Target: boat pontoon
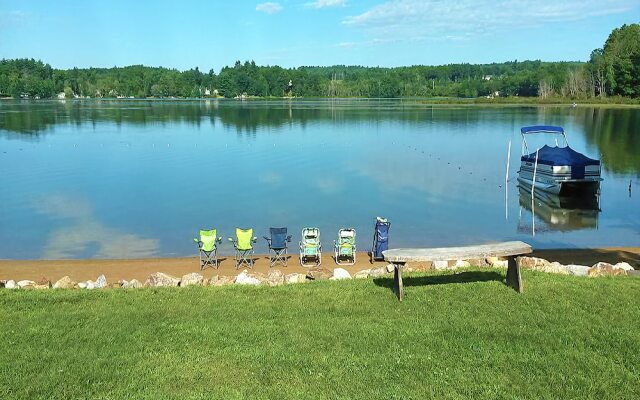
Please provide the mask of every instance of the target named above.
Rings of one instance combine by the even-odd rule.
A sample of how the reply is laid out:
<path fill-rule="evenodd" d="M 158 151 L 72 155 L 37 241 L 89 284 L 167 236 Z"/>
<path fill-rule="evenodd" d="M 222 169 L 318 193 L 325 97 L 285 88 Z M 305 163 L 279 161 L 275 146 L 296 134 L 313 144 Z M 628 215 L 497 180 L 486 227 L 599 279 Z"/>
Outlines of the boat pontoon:
<path fill-rule="evenodd" d="M 600 161 L 592 159 L 570 148 L 563 128 L 555 126 L 530 126 L 521 128 L 522 139 L 523 137 L 521 164 L 518 179 L 520 184 L 530 188 L 533 186 L 537 189 L 556 194 L 568 195 L 577 193 L 586 194 L 598 194 L 601 175 Z M 527 135 L 539 134 L 542 133 L 561 135 L 564 140 L 564 147 L 559 147 L 557 140 L 554 147 L 546 145 L 536 151 L 530 153 L 527 142 Z"/>

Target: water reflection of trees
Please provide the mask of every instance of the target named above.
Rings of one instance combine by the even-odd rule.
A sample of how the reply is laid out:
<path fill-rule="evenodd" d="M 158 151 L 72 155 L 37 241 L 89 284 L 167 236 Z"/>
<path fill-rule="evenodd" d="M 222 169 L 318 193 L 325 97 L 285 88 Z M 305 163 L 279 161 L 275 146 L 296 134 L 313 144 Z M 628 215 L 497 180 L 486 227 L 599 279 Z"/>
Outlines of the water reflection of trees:
<path fill-rule="evenodd" d="M 373 123 L 395 122 L 413 124 L 422 124 L 441 121 L 462 126 L 494 121 L 498 112 L 504 120 L 504 109 L 460 106 L 432 106 L 409 100 L 368 100 L 248 101 L 211 100 L 203 101 L 73 101 L 30 102 L 8 101 L 0 103 L 0 131 L 10 138 L 36 138 L 56 125 L 81 125 L 87 123 L 143 124 L 184 123 L 197 125 L 210 122 L 219 123 L 237 132 L 254 134 L 261 128 L 276 128 L 288 125 L 306 126 L 313 123 L 330 121 L 334 124 Z M 640 169 L 640 137 L 637 133 L 640 129 L 640 110 L 634 109 L 597 108 L 584 108 L 570 109 L 577 123 L 583 125 L 587 142 L 598 147 L 602 156 L 605 169 L 618 173 L 637 173 Z M 562 124 L 566 122 L 567 109 L 563 107 L 527 107 L 509 114 L 515 131 L 519 126 L 528 124 L 533 120 L 542 120 L 549 124 Z"/>
<path fill-rule="evenodd" d="M 583 125 L 588 143 L 596 145 L 600 151 L 604 168 L 615 173 L 640 173 L 640 110 L 636 109 L 583 108 L 577 114 L 577 121 Z"/>
<path fill-rule="evenodd" d="M 490 120 L 491 116 L 482 112 L 487 110 L 476 107 L 449 107 L 424 105 L 414 101 L 364 100 L 354 101 L 350 100 L 304 101 L 279 101 L 267 102 L 251 101 L 241 102 L 220 100 L 202 101 L 97 101 L 3 102 L 0 111 L 0 129 L 10 132 L 36 135 L 45 132 L 54 125 L 108 122 L 119 124 L 144 124 L 184 122 L 197 125 L 207 121 L 219 121 L 227 127 L 234 128 L 239 132 L 255 132 L 262 127 L 278 127 L 290 124 L 305 126 L 313 122 L 330 120 L 337 123 L 396 121 L 410 123 L 423 123 L 430 121 L 447 121 L 459 123 L 475 123 L 482 119 Z"/>

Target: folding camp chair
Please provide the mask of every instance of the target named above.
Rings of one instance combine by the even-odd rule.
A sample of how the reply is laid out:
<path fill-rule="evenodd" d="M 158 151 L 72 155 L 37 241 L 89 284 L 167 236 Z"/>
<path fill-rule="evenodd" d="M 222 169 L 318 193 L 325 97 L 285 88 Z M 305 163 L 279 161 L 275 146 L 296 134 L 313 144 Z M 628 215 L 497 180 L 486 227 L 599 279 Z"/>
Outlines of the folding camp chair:
<path fill-rule="evenodd" d="M 200 267 L 202 271 L 208 265 L 217 268 L 219 267 L 219 261 L 217 257 L 217 244 L 221 242 L 222 237 L 217 237 L 217 232 L 216 228 L 211 230 L 199 230 L 199 238 L 192 239 L 198 244 L 200 259 Z"/>
<path fill-rule="evenodd" d="M 300 262 L 302 266 L 309 266 L 313 265 L 318 266 L 321 264 L 321 251 L 322 251 L 320 239 L 320 232 L 319 228 L 304 228 L 302 231 L 302 239 L 300 242 Z M 309 260 L 313 260 L 315 264 L 308 264 Z"/>
<path fill-rule="evenodd" d="M 386 219 L 381 217 L 377 217 L 374 230 L 372 249 L 370 255 L 370 260 L 372 264 L 376 260 L 382 260 L 383 258 L 382 252 L 388 249 L 388 237 L 390 226 L 390 222 Z"/>
<path fill-rule="evenodd" d="M 278 263 L 286 267 L 287 265 L 287 243 L 291 241 L 291 235 L 287 235 L 287 227 L 281 228 L 270 228 L 270 238 L 265 236 L 263 237 L 268 243 L 270 254 L 270 267 L 274 266 Z"/>
<path fill-rule="evenodd" d="M 334 251 L 336 264 L 341 265 L 354 265 L 356 261 L 356 231 L 352 228 L 344 228 L 339 230 L 338 239 L 334 241 Z M 345 260 L 347 261 L 340 261 Z"/>
<path fill-rule="evenodd" d="M 237 269 L 244 264 L 251 268 L 253 267 L 254 261 L 253 255 L 254 251 L 252 244 L 256 242 L 257 238 L 253 236 L 253 229 L 244 229 L 236 228 L 236 239 L 231 238 L 227 239 L 232 242 L 235 249 L 235 255 L 236 269 Z"/>

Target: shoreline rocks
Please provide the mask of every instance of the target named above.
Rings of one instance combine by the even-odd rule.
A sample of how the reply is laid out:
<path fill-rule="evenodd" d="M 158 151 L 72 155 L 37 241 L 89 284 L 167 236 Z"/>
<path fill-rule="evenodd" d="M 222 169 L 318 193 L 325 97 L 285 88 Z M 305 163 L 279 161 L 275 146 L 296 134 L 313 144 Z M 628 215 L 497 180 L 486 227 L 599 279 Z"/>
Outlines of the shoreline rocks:
<path fill-rule="evenodd" d="M 283 285 L 285 281 L 285 277 L 283 272 L 279 270 L 271 270 L 266 277 L 266 283 L 271 287 Z"/>
<path fill-rule="evenodd" d="M 351 274 L 346 270 L 342 268 L 335 268 L 333 272 L 333 276 L 329 279 L 332 280 L 352 279 Z"/>
<path fill-rule="evenodd" d="M 19 288 L 14 280 L 9 280 L 4 282 L 4 288 L 9 289 L 17 289 Z"/>
<path fill-rule="evenodd" d="M 333 275 L 333 272 L 325 268 L 319 267 L 313 267 L 308 269 L 308 271 L 306 275 L 307 279 L 312 280 L 326 280 L 330 279 Z"/>
<path fill-rule="evenodd" d="M 292 274 L 287 274 L 285 277 L 285 283 L 288 284 L 292 284 L 305 283 L 307 282 L 307 278 L 305 274 L 297 273 L 290 273 Z"/>
<path fill-rule="evenodd" d="M 54 283 L 53 288 L 56 289 L 72 289 L 76 286 L 76 282 L 75 282 L 68 276 L 64 276 Z"/>
<path fill-rule="evenodd" d="M 619 263 L 615 265 L 603 262 L 598 262 L 591 267 L 588 271 L 588 276 L 592 277 L 603 276 L 608 276 L 627 275 L 627 271 L 620 265 L 624 263 Z"/>
<path fill-rule="evenodd" d="M 359 271 L 358 272 L 354 274 L 353 278 L 356 279 L 364 279 L 368 278 L 370 273 L 371 269 L 367 269 Z M 388 266 L 387 269 L 388 271 Z"/>
<path fill-rule="evenodd" d="M 369 269 L 368 277 L 381 277 L 387 274 L 387 267 L 385 266 L 380 266 L 382 267 L 377 267 Z"/>
<path fill-rule="evenodd" d="M 177 287 L 181 281 L 177 278 L 162 272 L 157 272 L 150 275 L 145 282 L 143 286 L 158 287 Z"/>
<path fill-rule="evenodd" d="M 236 284 L 243 285 L 252 285 L 256 286 L 262 284 L 261 280 L 254 276 L 252 276 L 246 271 L 248 270 L 243 270 L 240 274 L 236 276 L 234 283 Z"/>
<path fill-rule="evenodd" d="M 107 286 L 107 281 L 105 275 L 100 275 L 96 280 L 94 284 L 96 289 L 106 288 Z"/>
<path fill-rule="evenodd" d="M 204 276 L 198 273 L 193 272 L 195 273 L 190 273 L 182 276 L 181 280 L 179 285 L 182 287 L 194 285 L 203 285 L 204 280 Z"/>
<path fill-rule="evenodd" d="M 34 281 L 28 280 L 22 280 L 17 282 L 17 286 L 21 289 L 33 288 L 33 285 L 34 287 L 36 283 Z"/>
<path fill-rule="evenodd" d="M 520 268 L 543 272 L 569 275 L 594 277 L 603 276 L 613 276 L 628 275 L 630 271 L 635 271 L 633 267 L 627 263 L 623 262 L 614 265 L 604 262 L 599 262 L 590 267 L 581 265 L 564 265 L 557 262 L 550 262 L 544 259 L 533 257 L 517 257 L 516 260 Z"/>
<path fill-rule="evenodd" d="M 0 289 L 85 289 L 89 290 L 100 289 L 130 289 L 148 287 L 224 286 L 232 284 L 275 287 L 287 284 L 298 284 L 318 280 L 340 280 L 374 278 L 386 276 L 394 271 L 394 264 L 359 270 L 352 275 L 347 269 L 339 267 L 332 269 L 320 267 L 309 267 L 306 273 L 286 273 L 279 269 L 270 269 L 266 275 L 245 269 L 235 276 L 223 276 L 215 275 L 208 279 L 198 272 L 186 274 L 179 278 L 160 272 L 149 275 L 144 284 L 135 279 L 129 281 L 123 280 L 109 284 L 105 275 L 99 275 L 95 281 L 74 282 L 69 276 L 64 276 L 53 283 L 44 277 L 37 282 L 32 280 L 0 280 Z M 635 270 L 629 263 L 621 262 L 614 264 L 599 262 L 591 266 L 572 264 L 566 265 L 535 257 L 522 256 L 516 258 L 519 268 L 548 273 L 590 277 L 613 276 L 640 275 L 640 270 Z M 435 261 L 431 267 L 437 270 L 454 270 L 460 268 L 477 267 L 473 260 L 454 260 L 450 261 Z M 481 267 L 486 266 L 497 268 L 504 268 L 508 265 L 506 259 L 495 257 L 483 258 Z M 403 271 L 412 273 L 413 269 L 404 265 Z M 419 265 L 417 270 L 423 270 L 425 266 Z"/>

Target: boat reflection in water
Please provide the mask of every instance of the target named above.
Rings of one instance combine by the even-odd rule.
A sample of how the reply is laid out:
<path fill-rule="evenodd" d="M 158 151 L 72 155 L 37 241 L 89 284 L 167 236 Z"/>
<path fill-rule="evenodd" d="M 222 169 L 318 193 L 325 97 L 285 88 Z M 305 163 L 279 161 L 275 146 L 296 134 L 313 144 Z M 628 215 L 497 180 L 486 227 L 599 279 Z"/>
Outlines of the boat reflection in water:
<path fill-rule="evenodd" d="M 599 195 L 573 196 L 563 196 L 535 189 L 532 202 L 532 190 L 519 184 L 519 193 L 520 215 L 517 231 L 525 233 L 531 232 L 534 236 L 538 232 L 550 231 L 555 232 L 565 232 L 588 229 L 597 229 L 600 210 Z M 532 214 L 531 224 L 523 223 L 523 208 Z M 541 225 L 536 225 L 541 222 Z"/>

